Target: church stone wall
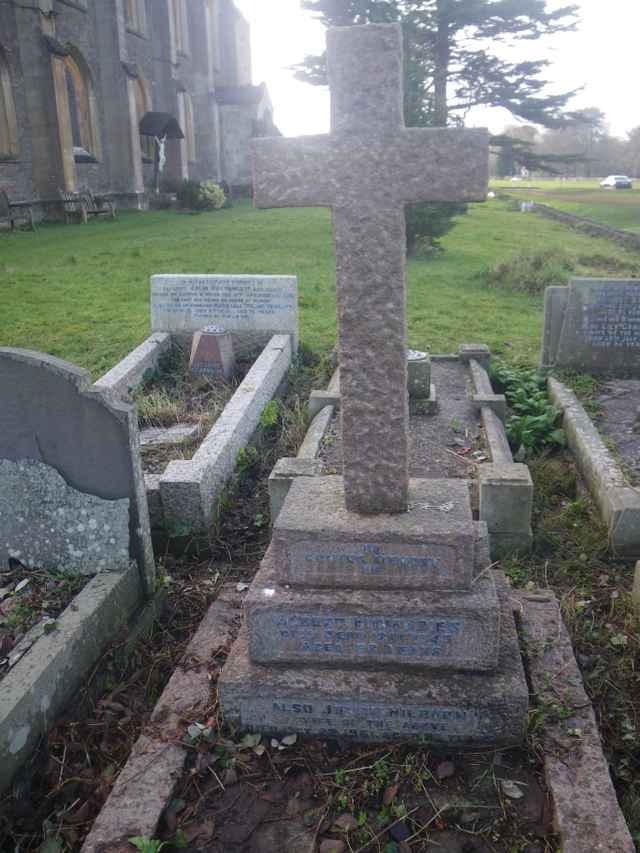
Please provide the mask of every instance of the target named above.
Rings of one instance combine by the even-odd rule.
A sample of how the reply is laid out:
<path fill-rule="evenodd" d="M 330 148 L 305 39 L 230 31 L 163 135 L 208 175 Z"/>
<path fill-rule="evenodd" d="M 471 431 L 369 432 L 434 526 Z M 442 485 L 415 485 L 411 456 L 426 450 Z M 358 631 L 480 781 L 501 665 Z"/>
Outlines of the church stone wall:
<path fill-rule="evenodd" d="M 0 160 L 0 188 L 7 191 L 11 199 L 56 199 L 58 189 L 85 189 L 113 193 L 118 204 L 139 206 L 153 182 L 153 164 L 142 163 L 135 106 L 136 80 L 143 79 L 152 110 L 169 113 L 185 124 L 185 96 L 192 102 L 196 160 L 188 163 L 186 142 L 167 144 L 167 169 L 164 177 L 225 180 L 234 185 L 251 181 L 247 158 L 249 140 L 255 133 L 256 106 L 248 103 L 222 108 L 215 97 L 219 86 L 251 87 L 251 58 L 249 26 L 230 0 L 215 3 L 215 21 L 210 18 L 207 0 L 187 0 L 189 34 L 187 50 L 178 53 L 173 42 L 169 0 L 144 0 L 146 23 L 142 34 L 128 29 L 122 0 L 33 0 L 26 8 L 0 3 L 0 45 L 5 49 L 9 64 L 19 132 L 19 156 L 13 161 Z M 72 126 L 63 57 L 55 52 L 59 47 L 79 56 L 90 73 L 95 106 L 94 111 L 97 138 L 96 163 L 75 162 L 72 145 Z"/>

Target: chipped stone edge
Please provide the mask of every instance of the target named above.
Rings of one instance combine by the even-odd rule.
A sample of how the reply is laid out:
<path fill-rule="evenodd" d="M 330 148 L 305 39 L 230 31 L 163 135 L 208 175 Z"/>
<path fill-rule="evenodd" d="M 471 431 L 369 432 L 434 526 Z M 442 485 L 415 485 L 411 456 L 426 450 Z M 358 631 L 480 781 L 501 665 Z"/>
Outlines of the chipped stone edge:
<path fill-rule="evenodd" d="M 183 773 L 190 751 L 183 743 L 185 722 L 204 721 L 213 703 L 211 673 L 216 667 L 216 656 L 230 647 L 240 615 L 240 596 L 232 585 L 225 585 L 210 607 L 189 644 L 181 662 L 172 675 L 154 709 L 151 718 L 133 748 L 126 764 L 120 773 L 108 798 L 97 817 L 81 849 L 81 853 L 99 853 L 132 836 L 154 838 L 164 810 L 168 804 Z"/>
<path fill-rule="evenodd" d="M 480 520 L 487 522 L 489 531 L 491 555 L 493 559 L 501 559 L 529 552 L 534 542 L 531 524 L 532 512 L 533 484 L 530 475 L 523 477 L 523 465 L 514 462 L 503 422 L 506 414 L 506 397 L 495 394 L 485 365 L 490 358 L 484 356 L 481 363 L 474 355 L 485 356 L 480 345 L 472 348 L 467 346 L 463 361 L 469 365 L 474 391 L 472 398 L 478 407 L 492 463 L 479 465 L 478 473 Z M 515 516 L 507 502 L 501 496 L 508 492 L 516 501 L 521 501 L 525 508 L 524 519 L 522 511 Z"/>
<path fill-rule="evenodd" d="M 193 533 L 203 533 L 213 523 L 221 495 L 235 467 L 238 453 L 248 445 L 258 430 L 263 409 L 281 390 L 292 362 L 292 340 L 290 335 L 273 335 L 191 460 L 177 460 L 170 462 L 160 478 L 158 485 L 164 525 Z M 153 494 L 155 519 L 159 516 L 157 494 Z M 150 486 L 156 481 L 148 481 Z"/>
<path fill-rule="evenodd" d="M 549 395 L 554 405 L 563 410 L 563 425 L 569 445 L 575 457 L 580 470 L 608 528 L 610 547 L 614 555 L 624 557 L 640 557 L 640 492 L 629 485 L 612 453 L 606 446 L 590 417 L 573 392 L 557 379 L 550 377 L 548 381 Z"/>
<path fill-rule="evenodd" d="M 156 367 L 161 356 L 171 348 L 173 341 L 170 333 L 156 333 L 148 337 L 145 341 L 94 383 L 96 387 L 115 395 L 123 396 L 138 388 L 143 381 L 146 373 Z"/>
<path fill-rule="evenodd" d="M 540 709 L 562 702 L 571 704 L 571 716 L 563 719 L 549 715 L 544 718 L 542 735 L 546 783 L 553 802 L 555 828 L 560 836 L 563 853 L 584 853 L 587 840 L 589 850 L 605 853 L 635 853 L 635 846 L 619 806 L 604 753 L 593 709 L 585 690 L 570 638 L 562 618 L 556 597 L 549 589 L 527 592 L 512 592 L 515 613 L 520 622 L 529 677 L 535 701 Z"/>
<path fill-rule="evenodd" d="M 136 563 L 123 572 L 102 573 L 93 578 L 55 621 L 55 627 L 40 637 L 0 682 L 0 791 L 6 789 L 22 764 L 26 761 L 41 737 L 57 718 L 121 626 L 125 623 L 142 602 L 143 594 L 141 578 Z"/>

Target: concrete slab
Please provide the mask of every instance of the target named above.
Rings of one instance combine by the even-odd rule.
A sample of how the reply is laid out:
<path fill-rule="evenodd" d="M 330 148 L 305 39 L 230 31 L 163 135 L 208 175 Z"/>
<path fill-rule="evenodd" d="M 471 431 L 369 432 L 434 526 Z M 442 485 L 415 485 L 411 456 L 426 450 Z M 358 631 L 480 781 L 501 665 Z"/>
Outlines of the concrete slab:
<path fill-rule="evenodd" d="M 474 545 L 476 537 L 471 511 L 468 484 L 461 480 L 411 480 L 409 493 L 410 507 L 408 512 L 394 515 L 366 516 L 346 510 L 342 477 L 326 476 L 294 480 L 273 529 L 273 542 L 280 582 L 296 585 L 339 588 L 374 588 L 469 589 L 474 572 Z"/>
<path fill-rule="evenodd" d="M 249 634 L 249 652 L 253 662 L 267 664 L 306 664 L 363 668 L 382 667 L 464 670 L 489 670 L 497 666 L 500 640 L 500 614 L 493 576 L 484 572 L 468 592 L 436 591 L 327 590 L 289 587 L 278 584 L 273 546 L 268 551 L 245 599 L 245 617 Z"/>
<path fill-rule="evenodd" d="M 338 738 L 373 742 L 416 739 L 453 748 L 507 745 L 520 743 L 524 735 L 528 710 L 528 691 L 521 660 L 515 625 L 503 577 L 497 574 L 497 583 L 502 605 L 502 629 L 500 659 L 495 673 L 424 673 L 388 670 L 376 671 L 350 669 L 265 667 L 251 661 L 248 652 L 248 635 L 245 628 L 235 643 L 218 683 L 219 694 L 226 721 L 246 730 L 278 735 L 297 733 L 304 736 Z"/>
<path fill-rule="evenodd" d="M 270 503 L 270 513 L 272 525 L 277 519 L 293 480 L 298 477 L 321 476 L 324 467 L 320 460 L 294 457 L 285 457 L 278 460 L 269 477 L 268 484 Z"/>
<path fill-rule="evenodd" d="M 555 827 L 560 837 L 562 853 L 631 853 L 636 849 L 619 807 L 602 746 L 593 708 L 585 691 L 580 671 L 575 658 L 570 637 L 562 620 L 557 600 L 550 590 L 512 593 L 519 608 L 526 655 L 536 706 L 545 717 L 541 733 L 544 750 L 545 775 L 553 802 Z M 561 702 L 563 713 L 553 713 Z"/>

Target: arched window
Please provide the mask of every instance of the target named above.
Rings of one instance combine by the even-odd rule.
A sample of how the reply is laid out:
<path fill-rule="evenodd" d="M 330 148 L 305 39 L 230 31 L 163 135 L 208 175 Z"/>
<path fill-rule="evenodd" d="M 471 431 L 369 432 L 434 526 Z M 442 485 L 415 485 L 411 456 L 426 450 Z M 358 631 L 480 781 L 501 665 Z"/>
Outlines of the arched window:
<path fill-rule="evenodd" d="M 134 88 L 138 126 L 146 113 L 152 110 L 151 100 L 149 96 L 148 88 L 143 80 L 137 78 L 134 82 Z M 140 147 L 143 161 L 149 162 L 153 162 L 155 158 L 155 143 L 153 137 L 140 134 Z"/>
<path fill-rule="evenodd" d="M 0 159 L 12 159 L 17 157 L 19 153 L 17 120 L 8 63 L 2 47 L 0 47 Z"/>
<path fill-rule="evenodd" d="M 170 0 L 173 28 L 175 50 L 180 53 L 187 53 L 189 49 L 188 21 L 185 0 Z"/>
<path fill-rule="evenodd" d="M 99 156 L 99 141 L 97 127 L 96 107 L 92 79 L 88 68 L 82 57 L 74 51 L 68 54 L 64 60 L 71 130 L 75 157 L 80 160 L 85 159 L 87 155 L 95 159 Z"/>
<path fill-rule="evenodd" d="M 196 153 L 195 134 L 193 108 L 191 96 L 185 92 L 182 95 L 184 107 L 184 133 L 186 145 L 187 162 L 196 162 Z"/>
<path fill-rule="evenodd" d="M 144 33 L 146 25 L 145 3 L 144 0 L 126 0 L 125 6 L 126 14 L 126 24 L 129 29 L 137 33 Z"/>

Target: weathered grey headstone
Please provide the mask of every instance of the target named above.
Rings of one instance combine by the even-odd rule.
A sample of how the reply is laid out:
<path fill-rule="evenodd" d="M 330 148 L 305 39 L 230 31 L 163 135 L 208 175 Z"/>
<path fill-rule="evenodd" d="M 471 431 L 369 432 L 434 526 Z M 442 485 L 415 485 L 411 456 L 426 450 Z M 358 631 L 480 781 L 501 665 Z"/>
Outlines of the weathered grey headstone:
<path fill-rule="evenodd" d="M 640 280 L 573 278 L 567 287 L 550 287 L 545 294 L 545 311 L 544 334 L 541 361 L 543 368 L 552 366 L 597 374 L 629 376 L 640 372 Z"/>
<path fill-rule="evenodd" d="M 57 358 L 30 351 L 0 348 L 0 460 L 16 463 L 34 462 L 42 463 L 57 472 L 68 488 L 61 497 L 58 526 L 52 522 L 51 541 L 53 553 L 69 526 L 69 500 L 74 501 L 80 512 L 73 537 L 67 534 L 74 551 L 73 559 L 78 564 L 90 559 L 95 552 L 96 540 L 89 522 L 84 531 L 77 529 L 82 523 L 81 497 L 69 498 L 74 493 L 82 493 L 90 505 L 90 496 L 122 506 L 123 500 L 128 502 L 126 546 L 128 558 L 138 563 L 147 591 L 154 589 L 155 571 L 143 475 L 140 458 L 137 418 L 134 406 L 121 400 L 111 399 L 92 386 L 89 373 Z M 0 494 L 4 494 L 5 512 L 12 495 L 8 477 L 0 477 Z M 31 466 L 25 466 L 22 489 L 37 488 Z M 123 558 L 116 539 L 112 563 L 103 568 L 122 568 Z M 0 566 L 8 557 L 7 544 L 4 539 L 0 544 Z M 46 557 L 46 543 L 42 538 L 37 546 L 40 560 Z M 25 510 L 35 511 L 33 501 L 39 495 L 26 500 Z M 50 475 L 47 489 L 55 488 Z"/>
<path fill-rule="evenodd" d="M 210 325 L 195 333 L 193 339 L 190 360 L 190 369 L 193 374 L 202 376 L 214 380 L 221 377 L 227 382 L 232 379 L 235 367 L 235 359 L 232 335 L 220 326 Z"/>
<path fill-rule="evenodd" d="M 6 566 L 10 557 L 15 558 L 28 568 L 57 569 L 83 574 L 127 569 L 131 561 L 129 553 L 129 499 L 107 500 L 80 492 L 70 487 L 55 469 L 40 462 L 27 460 L 15 462 L 0 458 L 0 566 Z"/>
<path fill-rule="evenodd" d="M 169 332 L 179 335 L 191 335 L 211 323 L 218 324 L 233 334 L 240 348 L 256 343 L 266 344 L 273 334 L 288 334 L 292 336 L 294 353 L 298 346 L 298 284 L 296 276 L 200 275 L 154 275 L 151 279 L 151 326 L 153 332 Z"/>
<path fill-rule="evenodd" d="M 488 174 L 488 136 L 485 130 L 405 128 L 403 117 L 402 29 L 395 25 L 370 25 L 365 27 L 330 29 L 327 36 L 329 81 L 332 98 L 332 134 L 327 136 L 259 139 L 254 142 L 254 194 L 257 207 L 327 206 L 332 208 L 336 255 L 342 431 L 346 506 L 360 513 L 406 512 L 408 500 L 408 419 L 406 337 L 405 229 L 404 206 L 421 201 L 472 201 L 486 198 Z M 385 417 L 380 418 L 379 399 L 385 399 Z"/>

